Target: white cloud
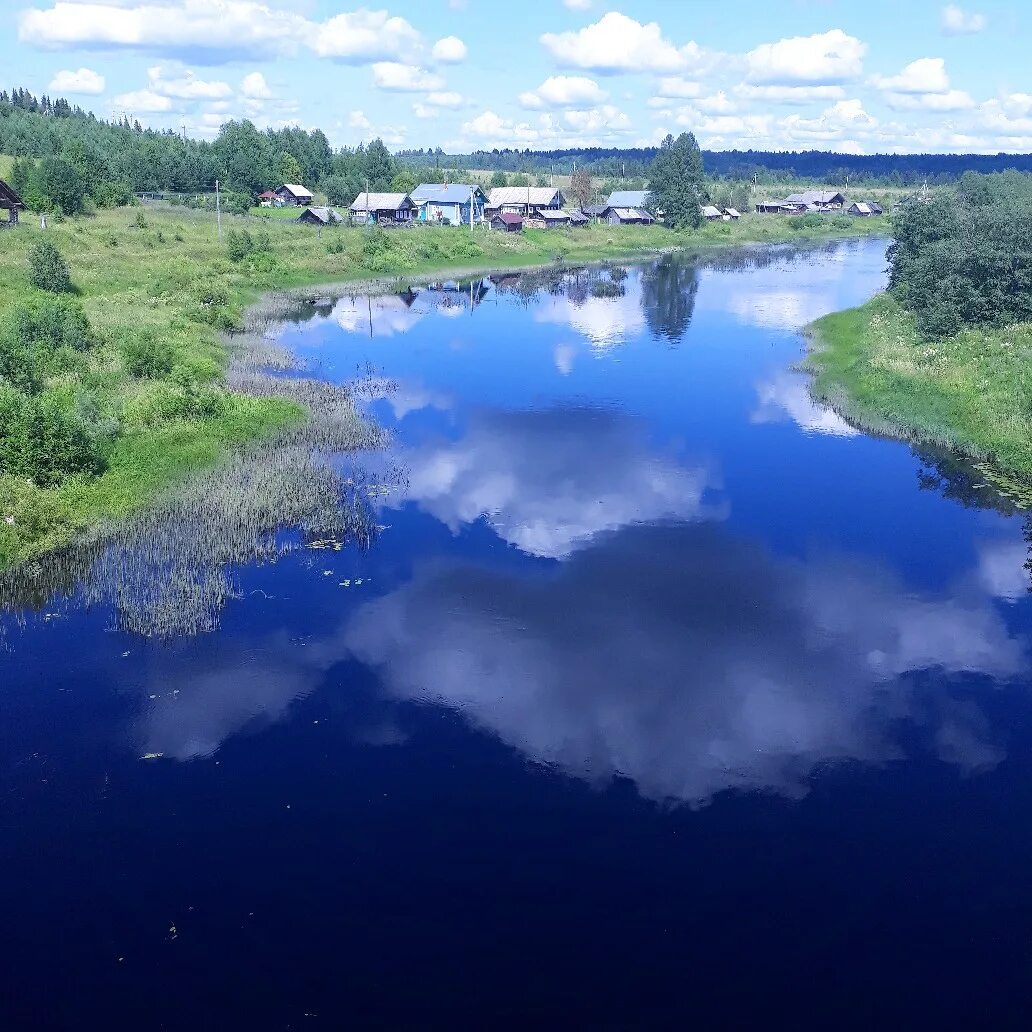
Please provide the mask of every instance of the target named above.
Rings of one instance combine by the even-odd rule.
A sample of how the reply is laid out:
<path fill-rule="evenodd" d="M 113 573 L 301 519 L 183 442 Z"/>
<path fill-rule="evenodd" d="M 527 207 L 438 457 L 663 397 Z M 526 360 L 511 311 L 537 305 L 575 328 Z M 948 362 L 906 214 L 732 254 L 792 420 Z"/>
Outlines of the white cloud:
<path fill-rule="evenodd" d="M 441 108 L 456 109 L 461 107 L 467 102 L 461 93 L 450 91 L 432 92 L 426 96 L 425 102 L 417 102 L 413 104 L 413 111 L 416 116 L 423 119 L 438 118 L 442 116 Z"/>
<path fill-rule="evenodd" d="M 379 89 L 396 92 L 420 92 L 441 90 L 445 84 L 441 76 L 427 71 L 416 66 L 393 62 L 381 62 L 373 65 L 373 82 Z"/>
<path fill-rule="evenodd" d="M 561 65 L 595 71 L 601 74 L 614 74 L 622 72 L 679 72 L 702 53 L 693 43 L 680 50 L 664 37 L 657 22 L 642 24 L 618 12 L 611 12 L 604 15 L 599 21 L 580 30 L 560 33 L 546 33 L 541 36 L 541 42 Z"/>
<path fill-rule="evenodd" d="M 660 98 L 685 99 L 698 98 L 702 93 L 702 86 L 699 82 L 690 80 L 680 76 L 668 76 L 660 79 L 657 86 L 655 95 Z"/>
<path fill-rule="evenodd" d="M 160 95 L 183 100 L 217 100 L 224 99 L 233 95 L 232 87 L 227 83 L 222 81 L 206 81 L 199 78 L 190 70 L 181 71 L 160 66 L 153 66 L 147 70 L 149 90 Z"/>
<path fill-rule="evenodd" d="M 924 110 L 945 113 L 971 109 L 976 106 L 974 99 L 964 91 L 953 89 L 940 93 L 931 93 L 918 95 L 908 94 L 888 94 L 885 99 L 888 106 L 894 110 Z"/>
<path fill-rule="evenodd" d="M 105 77 L 90 69 L 83 67 L 75 71 L 69 70 L 62 70 L 56 73 L 49 85 L 49 90 L 61 94 L 72 94 L 95 95 L 100 94 L 105 90 Z"/>
<path fill-rule="evenodd" d="M 712 114 L 728 114 L 737 111 L 737 105 L 727 95 L 723 90 L 711 96 L 697 98 L 694 106 L 701 111 Z"/>
<path fill-rule="evenodd" d="M 783 39 L 775 43 L 763 44 L 745 54 L 748 82 L 755 85 L 835 85 L 854 80 L 860 77 L 867 48 L 865 43 L 838 28 L 821 34 Z"/>
<path fill-rule="evenodd" d="M 950 4 L 942 9 L 942 25 L 943 31 L 951 35 L 979 33 L 986 27 L 986 19 L 982 14 L 966 12 L 955 4 Z"/>
<path fill-rule="evenodd" d="M 601 132 L 609 133 L 622 132 L 630 129 L 632 123 L 628 116 L 613 105 L 604 105 L 600 107 L 588 110 L 571 110 L 564 113 L 564 121 L 582 135 Z"/>
<path fill-rule="evenodd" d="M 466 44 L 456 36 L 448 36 L 437 41 L 432 48 L 432 56 L 434 60 L 443 63 L 460 63 L 466 59 L 468 52 Z"/>
<path fill-rule="evenodd" d="M 255 71 L 245 76 L 241 83 L 240 90 L 245 97 L 258 100 L 271 98 L 272 94 L 262 73 Z"/>
<path fill-rule="evenodd" d="M 115 96 L 113 100 L 113 106 L 131 116 L 141 114 L 170 112 L 175 108 L 171 98 L 146 89 L 125 93 Z"/>
<path fill-rule="evenodd" d="M 607 95 L 591 78 L 578 76 L 555 76 L 547 79 L 535 90 L 522 93 L 518 99 L 523 107 L 532 109 L 588 106 L 603 102 Z"/>
<path fill-rule="evenodd" d="M 341 13 L 316 28 L 309 44 L 316 54 L 346 63 L 363 64 L 375 61 L 386 61 L 402 57 L 421 44 L 420 34 L 403 18 L 390 16 L 387 11 L 372 11 L 361 9 L 351 13 Z"/>
<path fill-rule="evenodd" d="M 592 0 L 563 0 L 564 6 L 571 10 L 584 11 L 590 9 Z"/>
<path fill-rule="evenodd" d="M 844 96 L 843 87 L 836 85 L 802 86 L 790 86 L 768 85 L 760 86 L 744 83 L 735 87 L 735 93 L 745 99 L 781 104 L 805 105 L 815 101 L 838 100 Z"/>
<path fill-rule="evenodd" d="M 917 94 L 945 92 L 949 87 L 949 79 L 945 69 L 945 61 L 941 58 L 922 58 L 909 63 L 899 74 L 889 77 L 875 76 L 872 81 L 878 88 L 896 93 Z"/>

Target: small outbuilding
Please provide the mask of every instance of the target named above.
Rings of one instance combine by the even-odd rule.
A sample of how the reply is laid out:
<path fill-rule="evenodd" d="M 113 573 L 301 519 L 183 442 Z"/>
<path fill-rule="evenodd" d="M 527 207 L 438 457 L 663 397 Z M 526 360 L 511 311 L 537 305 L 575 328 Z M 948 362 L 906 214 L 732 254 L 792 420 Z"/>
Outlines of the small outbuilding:
<path fill-rule="evenodd" d="M 724 208 L 724 213 L 725 219 L 736 220 L 741 219 L 741 213 L 736 209 L 732 207 Z"/>
<path fill-rule="evenodd" d="M 645 208 L 633 208 L 615 207 L 609 206 L 604 217 L 606 222 L 613 225 L 648 225 L 657 221 Z"/>
<path fill-rule="evenodd" d="M 306 206 L 313 202 L 313 197 L 312 193 L 302 186 L 297 184 L 284 184 L 274 192 L 284 205 Z"/>
<path fill-rule="evenodd" d="M 16 225 L 18 221 L 18 212 L 24 209 L 24 204 L 17 192 L 4 181 L 0 180 L 0 228 Z"/>
<path fill-rule="evenodd" d="M 523 228 L 523 217 L 515 213 L 502 211 L 497 213 L 490 218 L 490 226 L 492 230 L 503 232 L 514 233 L 522 232 Z"/>
<path fill-rule="evenodd" d="M 604 218 L 609 208 L 609 204 L 596 204 L 582 207 L 581 211 L 592 222 L 598 221 Z"/>
<path fill-rule="evenodd" d="M 570 218 L 570 225 L 577 227 L 584 226 L 588 224 L 590 220 L 588 216 L 580 209 L 574 209 L 569 212 Z"/>
<path fill-rule="evenodd" d="M 712 205 L 706 205 L 702 207 L 702 215 L 705 220 L 710 221 L 722 220 L 724 216 L 722 211 L 718 208 Z"/>
<path fill-rule="evenodd" d="M 409 226 L 415 217 L 416 207 L 408 194 L 402 193 L 360 193 L 350 207 L 350 213 L 354 221 L 382 226 Z"/>
<path fill-rule="evenodd" d="M 846 213 L 851 216 L 858 217 L 870 217 L 883 214 L 883 208 L 876 202 L 871 201 L 869 202 L 854 202 L 846 209 Z"/>
<path fill-rule="evenodd" d="M 297 223 L 321 226 L 340 224 L 345 221 L 344 216 L 334 208 L 321 206 L 310 206 L 305 208 L 295 220 Z"/>

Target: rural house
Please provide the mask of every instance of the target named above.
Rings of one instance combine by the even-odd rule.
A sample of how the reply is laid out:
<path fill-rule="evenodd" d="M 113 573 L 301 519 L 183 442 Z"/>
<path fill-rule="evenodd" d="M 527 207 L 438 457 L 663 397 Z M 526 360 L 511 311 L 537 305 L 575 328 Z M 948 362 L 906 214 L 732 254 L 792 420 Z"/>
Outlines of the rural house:
<path fill-rule="evenodd" d="M 535 211 L 563 209 L 567 200 L 559 188 L 545 187 L 499 187 L 491 190 L 487 204 L 488 214 L 493 214 L 497 211 L 509 212 L 529 216 Z"/>
<path fill-rule="evenodd" d="M 571 225 L 571 216 L 567 211 L 559 209 L 542 208 L 536 208 L 526 220 L 527 226 L 531 228 L 561 228 Z"/>
<path fill-rule="evenodd" d="M 837 191 L 820 191 L 812 190 L 799 193 L 790 194 L 785 200 L 789 203 L 803 205 L 806 210 L 839 210 L 845 206 L 845 197 Z"/>
<path fill-rule="evenodd" d="M 851 216 L 860 217 L 869 217 L 883 214 L 883 208 L 876 202 L 871 201 L 869 202 L 854 202 L 846 209 L 846 213 Z"/>
<path fill-rule="evenodd" d="M 268 190 L 263 192 L 258 196 L 259 206 L 264 207 L 282 206 L 283 202 L 274 191 Z"/>
<path fill-rule="evenodd" d="M 418 221 L 432 224 L 466 225 L 483 222 L 487 197 L 480 186 L 469 184 L 424 184 L 417 186 L 410 196 L 418 211 Z"/>
<path fill-rule="evenodd" d="M 611 193 L 607 202 L 607 207 L 626 209 L 637 209 L 648 210 L 647 200 L 649 191 L 643 190 L 618 190 Z"/>
<path fill-rule="evenodd" d="M 25 207 L 20 197 L 7 183 L 0 180 L 0 228 L 16 225 L 18 221 L 18 212 Z"/>
<path fill-rule="evenodd" d="M 295 184 L 284 184 L 277 189 L 275 193 L 282 203 L 288 205 L 303 206 L 310 205 L 313 199 L 312 193 L 302 186 Z"/>
<path fill-rule="evenodd" d="M 631 207 L 619 207 L 607 206 L 603 220 L 613 225 L 650 225 L 656 221 L 652 214 L 643 208 Z"/>
<path fill-rule="evenodd" d="M 504 232 L 521 232 L 523 228 L 523 216 L 509 212 L 498 212 L 490 218 L 490 226 L 492 230 Z"/>
<path fill-rule="evenodd" d="M 383 226 L 410 225 L 415 217 L 416 207 L 407 193 L 360 193 L 350 207 L 350 215 L 358 222 Z"/>
<path fill-rule="evenodd" d="M 297 223 L 321 226 L 344 223 L 344 218 L 335 208 L 318 206 L 311 206 L 305 208 L 295 220 Z"/>
<path fill-rule="evenodd" d="M 604 218 L 609 208 L 609 204 L 597 204 L 585 206 L 581 209 L 583 213 L 590 221 L 595 222 Z"/>

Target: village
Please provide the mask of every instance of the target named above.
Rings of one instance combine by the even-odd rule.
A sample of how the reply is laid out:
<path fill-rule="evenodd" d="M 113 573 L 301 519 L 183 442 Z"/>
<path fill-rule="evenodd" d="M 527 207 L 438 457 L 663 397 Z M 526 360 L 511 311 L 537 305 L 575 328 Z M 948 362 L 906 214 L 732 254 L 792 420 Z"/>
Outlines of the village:
<path fill-rule="evenodd" d="M 485 226 L 502 233 L 518 233 L 525 229 L 550 229 L 575 227 L 597 222 L 612 225 L 650 225 L 663 222 L 663 211 L 654 207 L 648 190 L 614 190 L 605 202 L 579 207 L 571 204 L 561 188 L 552 186 L 505 186 L 485 190 L 477 183 L 422 183 L 410 192 L 360 192 L 345 212 L 331 206 L 315 204 L 312 192 L 298 184 L 287 184 L 259 195 L 259 205 L 264 208 L 301 207 L 296 222 L 318 226 L 345 224 L 374 225 L 384 228 L 403 228 L 421 224 L 449 226 Z M 755 213 L 770 215 L 799 215 L 841 212 L 859 219 L 883 214 L 882 206 L 873 201 L 855 201 L 849 205 L 843 193 L 831 190 L 812 190 L 788 195 L 783 199 L 756 203 Z M 706 221 L 738 221 L 743 215 L 737 208 L 701 205 L 701 218 Z"/>

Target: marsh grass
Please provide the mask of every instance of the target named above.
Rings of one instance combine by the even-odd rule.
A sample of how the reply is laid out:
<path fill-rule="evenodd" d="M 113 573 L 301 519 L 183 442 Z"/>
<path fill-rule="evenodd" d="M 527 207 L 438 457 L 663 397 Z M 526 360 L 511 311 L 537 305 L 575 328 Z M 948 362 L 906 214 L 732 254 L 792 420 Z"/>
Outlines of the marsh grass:
<path fill-rule="evenodd" d="M 823 317 L 810 327 L 814 343 L 804 366 L 814 373 L 812 392 L 864 429 L 917 442 L 927 442 L 956 451 L 997 470 L 1011 482 L 1011 494 L 1020 486 L 1024 498 L 1032 485 L 1032 325 L 1016 325 L 1003 330 L 972 329 L 942 340 L 928 341 L 918 333 L 913 318 L 884 293 L 861 307 Z"/>

